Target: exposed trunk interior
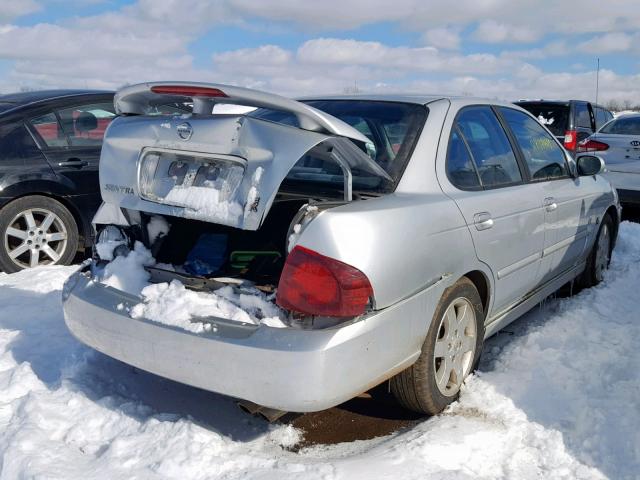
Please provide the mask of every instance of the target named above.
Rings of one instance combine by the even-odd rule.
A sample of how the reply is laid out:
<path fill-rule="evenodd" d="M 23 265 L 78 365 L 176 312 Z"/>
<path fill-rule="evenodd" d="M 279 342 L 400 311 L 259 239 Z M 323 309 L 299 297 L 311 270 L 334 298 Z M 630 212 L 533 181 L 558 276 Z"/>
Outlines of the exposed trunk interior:
<path fill-rule="evenodd" d="M 279 195 L 273 205 L 263 225 L 256 231 L 248 231 L 207 222 L 175 217 L 165 217 L 171 226 L 169 233 L 154 244 L 152 250 L 157 261 L 161 263 L 171 264 L 187 276 L 206 277 L 224 277 L 239 278 L 252 281 L 266 290 L 277 286 L 287 253 L 288 232 L 295 215 L 304 204 L 309 203 L 309 198 L 295 195 Z M 213 271 L 193 271 L 194 260 L 210 264 L 211 253 L 219 257 L 215 263 L 220 265 Z"/>

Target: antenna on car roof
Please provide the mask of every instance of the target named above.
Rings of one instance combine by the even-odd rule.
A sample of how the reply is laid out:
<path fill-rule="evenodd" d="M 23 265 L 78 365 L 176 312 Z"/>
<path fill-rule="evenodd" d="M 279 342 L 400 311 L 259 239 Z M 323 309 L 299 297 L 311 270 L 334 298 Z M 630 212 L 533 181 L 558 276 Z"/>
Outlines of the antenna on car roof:
<path fill-rule="evenodd" d="M 599 77 L 600 61 L 598 56 L 597 60 L 597 64 L 596 83 L 596 88 L 595 103 L 597 106 L 598 102 L 598 98 L 599 82 Z"/>

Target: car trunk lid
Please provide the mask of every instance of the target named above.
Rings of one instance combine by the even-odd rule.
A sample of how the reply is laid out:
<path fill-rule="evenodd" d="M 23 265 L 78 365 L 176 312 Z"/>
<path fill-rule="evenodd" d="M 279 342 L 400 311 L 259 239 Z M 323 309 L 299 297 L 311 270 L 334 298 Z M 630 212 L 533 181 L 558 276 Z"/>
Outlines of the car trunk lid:
<path fill-rule="evenodd" d="M 334 161 L 340 166 L 344 177 L 344 198 L 351 201 L 351 170 L 355 168 L 390 181 L 388 174 L 365 153 L 369 140 L 356 129 L 336 118 L 299 102 L 263 92 L 221 85 L 153 83 L 128 87 L 117 93 L 115 101 L 117 111 L 122 115 L 111 124 L 105 136 L 100 163 L 100 185 L 104 201 L 125 208 L 154 213 L 196 219 L 251 230 L 259 228 L 270 208 L 281 183 L 299 159 L 309 154 Z M 277 109 L 293 113 L 298 117 L 300 126 L 289 126 L 243 115 L 212 115 L 213 106 L 219 102 Z M 148 116 L 153 105 L 190 100 L 193 104 L 193 114 L 170 117 Z"/>

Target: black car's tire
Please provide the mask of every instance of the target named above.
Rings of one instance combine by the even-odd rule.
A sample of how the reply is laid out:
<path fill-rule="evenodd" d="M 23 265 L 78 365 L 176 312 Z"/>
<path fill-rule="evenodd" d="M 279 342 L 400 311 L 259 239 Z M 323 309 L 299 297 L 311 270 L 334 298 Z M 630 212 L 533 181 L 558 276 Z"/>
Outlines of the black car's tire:
<path fill-rule="evenodd" d="M 613 221 L 609 215 L 605 214 L 602 219 L 596 239 L 591 251 L 588 256 L 585 269 L 579 278 L 579 285 L 583 288 L 588 288 L 597 285 L 602 281 L 605 270 L 609 267 L 613 245 L 613 236 L 614 232 Z"/>
<path fill-rule="evenodd" d="M 5 272 L 10 273 L 35 266 L 58 264 L 67 265 L 71 263 L 77 253 L 79 240 L 78 227 L 73 216 L 65 206 L 56 200 L 45 196 L 34 195 L 20 198 L 13 201 L 0 210 L 0 269 Z"/>
<path fill-rule="evenodd" d="M 460 387 L 466 377 L 475 370 L 482 350 L 484 334 L 484 315 L 481 298 L 474 284 L 468 278 L 463 277 L 445 291 L 437 307 L 418 360 L 409 368 L 393 377 L 390 381 L 391 391 L 402 406 L 410 410 L 431 415 L 437 414 L 458 398 Z M 449 365 L 459 365 L 458 371 L 448 371 Z M 452 309 L 455 317 L 450 316 Z M 465 315 L 472 315 L 471 319 Z"/>

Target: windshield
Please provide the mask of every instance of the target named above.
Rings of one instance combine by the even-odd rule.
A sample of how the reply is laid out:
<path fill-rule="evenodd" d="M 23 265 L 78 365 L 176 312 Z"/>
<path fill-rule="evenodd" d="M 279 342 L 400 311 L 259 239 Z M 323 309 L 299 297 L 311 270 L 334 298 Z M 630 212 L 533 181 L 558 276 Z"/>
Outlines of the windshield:
<path fill-rule="evenodd" d="M 544 125 L 556 136 L 564 136 L 565 132 L 568 128 L 569 110 L 569 104 L 535 103 L 524 103 L 517 102 L 516 104 L 528 111 L 537 118 L 540 123 Z"/>
<path fill-rule="evenodd" d="M 608 134 L 631 135 L 640 135 L 640 116 L 631 116 L 629 117 L 620 117 L 608 123 L 601 128 L 600 133 Z"/>
<path fill-rule="evenodd" d="M 352 126 L 371 140 L 371 145 L 357 145 L 390 175 L 392 182 L 356 168 L 352 169 L 354 190 L 386 193 L 394 189 L 401 176 L 410 157 L 422 127 L 427 117 L 427 109 L 423 105 L 403 103 L 365 100 L 310 100 L 302 102 L 338 118 Z M 290 184 L 314 182 L 326 185 L 331 183 L 340 188 L 343 183 L 342 171 L 334 161 L 316 157 L 311 153 L 301 158 L 285 178 L 285 183 Z M 248 115 L 289 125 L 298 126 L 297 118 L 290 113 L 264 109 L 260 109 Z"/>

